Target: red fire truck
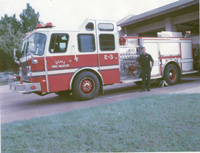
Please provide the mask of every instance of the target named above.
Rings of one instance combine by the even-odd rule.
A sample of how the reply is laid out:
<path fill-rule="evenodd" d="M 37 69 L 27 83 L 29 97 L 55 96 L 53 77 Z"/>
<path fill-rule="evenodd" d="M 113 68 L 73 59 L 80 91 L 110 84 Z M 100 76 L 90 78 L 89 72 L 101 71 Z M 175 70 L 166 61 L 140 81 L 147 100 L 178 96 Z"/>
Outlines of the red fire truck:
<path fill-rule="evenodd" d="M 85 20 L 79 29 L 71 30 L 66 30 L 56 29 L 50 22 L 43 26 L 44 25 L 39 24 L 34 31 L 28 34 L 23 40 L 21 51 L 21 57 L 18 62 L 15 55 L 15 60 L 19 65 L 19 71 L 20 81 L 15 81 L 15 77 L 11 76 L 10 77 L 9 85 L 12 90 L 26 94 L 27 93 L 35 93 L 42 96 L 52 92 L 62 96 L 72 94 L 78 99 L 85 100 L 93 98 L 103 91 L 103 86 L 118 83 L 131 83 L 141 81 L 141 69 L 139 65 L 135 65 L 140 54 L 140 47 L 144 45 L 148 53 L 151 54 L 154 60 L 154 66 L 151 73 L 151 79 L 159 79 L 163 78 L 170 85 L 176 84 L 180 78 L 182 74 L 195 73 L 193 66 L 192 39 L 180 37 L 173 38 L 169 37 L 123 37 L 119 38 L 117 27 L 115 22 L 111 21 Z"/>

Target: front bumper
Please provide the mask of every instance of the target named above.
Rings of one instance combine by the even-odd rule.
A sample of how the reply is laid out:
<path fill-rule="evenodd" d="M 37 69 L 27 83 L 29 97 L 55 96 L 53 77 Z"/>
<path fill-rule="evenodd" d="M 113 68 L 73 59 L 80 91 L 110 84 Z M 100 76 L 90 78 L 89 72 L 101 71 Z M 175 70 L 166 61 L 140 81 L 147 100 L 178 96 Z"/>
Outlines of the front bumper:
<path fill-rule="evenodd" d="M 26 83 L 20 84 L 20 82 L 9 82 L 10 90 L 14 91 L 15 92 L 24 93 L 22 94 L 30 93 L 38 91 L 41 91 L 41 87 L 40 83 Z"/>

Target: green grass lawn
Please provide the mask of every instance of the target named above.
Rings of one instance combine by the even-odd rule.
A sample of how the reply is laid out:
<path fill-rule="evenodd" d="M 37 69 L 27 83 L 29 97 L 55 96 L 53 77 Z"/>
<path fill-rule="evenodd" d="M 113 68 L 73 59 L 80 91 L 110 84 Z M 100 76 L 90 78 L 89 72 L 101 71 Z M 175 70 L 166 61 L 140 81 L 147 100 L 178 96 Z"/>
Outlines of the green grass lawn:
<path fill-rule="evenodd" d="M 114 152 L 123 151 L 127 152 L 132 151 L 200 151 L 200 94 L 177 94 L 173 95 L 160 95 L 136 98 L 96 107 L 88 108 L 51 116 L 43 117 L 25 121 L 20 121 L 2 125 L 2 139 L 2 152 L 38 152 L 51 152 L 55 153 L 62 152 L 99 152 L 110 151 Z"/>

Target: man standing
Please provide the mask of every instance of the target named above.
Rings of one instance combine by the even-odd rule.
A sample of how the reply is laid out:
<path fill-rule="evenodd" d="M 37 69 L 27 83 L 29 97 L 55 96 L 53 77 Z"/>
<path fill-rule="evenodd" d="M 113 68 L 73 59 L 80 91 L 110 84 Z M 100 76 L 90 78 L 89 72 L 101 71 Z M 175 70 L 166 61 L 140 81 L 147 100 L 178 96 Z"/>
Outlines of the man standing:
<path fill-rule="evenodd" d="M 152 68 L 154 64 L 154 61 L 151 55 L 146 53 L 146 51 L 145 47 L 140 48 L 142 49 L 142 53 L 139 58 L 139 63 L 142 68 L 142 84 L 140 92 L 145 91 L 145 89 L 146 87 L 148 92 L 149 90 L 150 92 L 150 81 L 151 71 L 150 60 L 152 63 Z M 147 83 L 147 87 L 146 86 L 146 81 Z"/>

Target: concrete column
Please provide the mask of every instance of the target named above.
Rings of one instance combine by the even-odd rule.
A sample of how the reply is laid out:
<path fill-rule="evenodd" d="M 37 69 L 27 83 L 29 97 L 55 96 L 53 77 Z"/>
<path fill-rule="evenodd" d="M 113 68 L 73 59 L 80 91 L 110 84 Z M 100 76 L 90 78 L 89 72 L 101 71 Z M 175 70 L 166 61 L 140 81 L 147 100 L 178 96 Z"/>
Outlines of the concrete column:
<path fill-rule="evenodd" d="M 165 21 L 165 30 L 168 31 L 177 32 L 177 29 L 175 24 L 173 24 L 171 18 L 166 18 Z"/>

